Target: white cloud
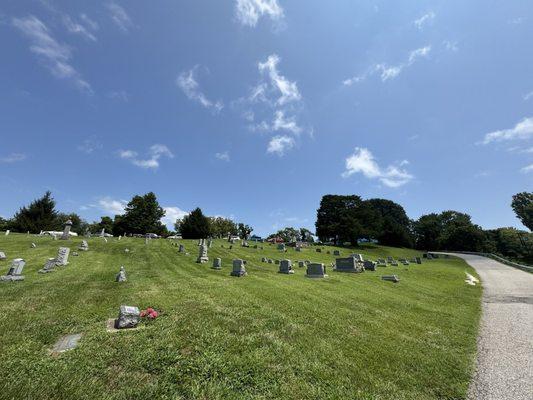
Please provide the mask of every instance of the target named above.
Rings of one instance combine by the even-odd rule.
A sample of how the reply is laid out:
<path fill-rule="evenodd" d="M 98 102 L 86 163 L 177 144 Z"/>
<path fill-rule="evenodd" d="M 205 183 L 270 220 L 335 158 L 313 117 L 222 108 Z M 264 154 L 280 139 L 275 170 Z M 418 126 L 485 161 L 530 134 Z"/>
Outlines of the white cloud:
<path fill-rule="evenodd" d="M 266 61 L 258 64 L 259 72 L 266 72 L 269 76 L 271 85 L 279 91 L 280 95 L 276 102 L 279 105 L 283 105 L 290 102 L 300 100 L 301 98 L 296 82 L 292 82 L 279 73 L 277 66 L 280 61 L 279 55 L 273 54 L 268 57 Z"/>
<path fill-rule="evenodd" d="M 220 100 L 215 102 L 210 100 L 200 91 L 198 82 L 195 77 L 197 66 L 188 71 L 182 73 L 176 78 L 176 84 L 184 93 L 189 99 L 200 103 L 203 107 L 211 109 L 215 112 L 221 111 L 223 107 L 223 104 Z"/>
<path fill-rule="evenodd" d="M 107 4 L 107 8 L 110 14 L 111 19 L 117 26 L 121 30 L 126 33 L 133 27 L 133 23 L 131 19 L 123 7 L 113 2 Z"/>
<path fill-rule="evenodd" d="M 458 47 L 457 42 L 448 41 L 444 41 L 443 43 L 446 49 L 447 50 L 453 52 L 454 52 L 458 51 Z"/>
<path fill-rule="evenodd" d="M 228 152 L 229 151 L 224 151 L 226 152 L 218 152 L 215 154 L 215 158 L 216 158 L 219 160 L 229 162 L 230 160 L 230 156 Z"/>
<path fill-rule="evenodd" d="M 377 179 L 387 187 L 396 188 L 406 184 L 414 178 L 413 176 L 404 169 L 402 167 L 408 163 L 406 160 L 402 161 L 398 166 L 390 165 L 384 169 L 380 167 L 370 150 L 357 147 L 353 154 L 346 158 L 345 164 L 346 170 L 342 173 L 342 177 L 346 178 L 357 173 L 362 173 L 367 179 Z"/>
<path fill-rule="evenodd" d="M 24 160 L 27 158 L 26 154 L 20 153 L 12 153 L 8 155 L 3 157 L 0 157 L 0 162 L 5 163 L 10 163 L 19 162 Z"/>
<path fill-rule="evenodd" d="M 274 136 L 270 141 L 267 149 L 267 153 L 273 153 L 279 156 L 283 156 L 286 152 L 294 147 L 295 143 L 294 138 L 287 136 Z"/>
<path fill-rule="evenodd" d="M 531 164 L 527 166 L 522 168 L 521 171 L 523 173 L 529 173 L 533 172 L 533 164 Z"/>
<path fill-rule="evenodd" d="M 533 98 L 533 91 L 532 91 L 528 93 L 523 96 L 524 101 L 528 101 L 529 99 Z"/>
<path fill-rule="evenodd" d="M 78 89 L 92 95 L 93 91 L 89 83 L 83 79 L 81 75 L 70 63 L 72 55 L 69 47 L 56 41 L 51 35 L 49 30 L 43 22 L 34 16 L 30 16 L 23 18 L 13 18 L 12 24 L 30 39 L 31 42 L 30 51 L 37 55 L 42 62 L 56 78 L 68 80 L 75 85 Z"/>
<path fill-rule="evenodd" d="M 436 15 L 433 11 L 430 11 L 419 18 L 417 19 L 413 22 L 417 29 L 421 30 L 425 27 L 423 26 L 430 24 L 435 19 Z"/>
<path fill-rule="evenodd" d="M 120 91 L 110 91 L 105 95 L 110 99 L 119 101 L 128 102 L 129 100 L 129 93 L 123 90 L 118 90 Z"/>
<path fill-rule="evenodd" d="M 81 15 L 80 13 L 80 19 L 84 22 L 86 26 L 94 31 L 96 31 L 100 28 L 99 27 L 98 23 L 89 18 L 87 15 L 82 13 Z"/>
<path fill-rule="evenodd" d="M 267 16 L 272 20 L 277 21 L 283 18 L 284 14 L 282 7 L 278 4 L 277 0 L 236 0 L 235 9 L 236 16 L 240 23 L 247 26 L 255 27 L 260 17 Z"/>
<path fill-rule="evenodd" d="M 127 201 L 123 200 L 116 200 L 109 197 L 103 197 L 98 200 L 97 207 L 106 213 L 112 215 L 122 215 L 127 204 Z"/>
<path fill-rule="evenodd" d="M 155 144 L 150 147 L 149 152 L 149 159 L 139 159 L 137 152 L 130 150 L 119 150 L 118 153 L 119 157 L 123 159 L 129 160 L 132 164 L 142 168 L 149 169 L 157 169 L 160 164 L 159 160 L 163 157 L 172 158 L 174 157 L 173 153 L 169 150 L 167 146 L 160 144 Z"/>
<path fill-rule="evenodd" d="M 302 128 L 298 126 L 296 122 L 294 117 L 290 117 L 286 118 L 283 111 L 277 110 L 275 113 L 274 122 L 273 120 L 272 129 L 275 131 L 282 130 L 286 130 L 294 134 L 298 134 L 302 132 Z"/>
<path fill-rule="evenodd" d="M 530 118 L 525 118 L 516 124 L 513 128 L 495 131 L 486 134 L 481 144 L 488 144 L 492 142 L 497 142 L 511 140 L 524 140 L 533 138 L 533 117 L 528 117 Z"/>
<path fill-rule="evenodd" d="M 406 68 L 414 64 L 417 60 L 428 56 L 431 50 L 431 46 L 427 46 L 410 51 L 407 61 L 394 66 L 391 66 L 383 63 L 372 66 L 368 71 L 363 74 L 352 77 L 344 80 L 342 85 L 349 86 L 359 83 L 363 81 L 373 74 L 378 73 L 383 82 L 394 79 Z"/>
<path fill-rule="evenodd" d="M 91 154 L 96 151 L 102 149 L 102 144 L 94 137 L 90 137 L 86 139 L 81 143 L 81 144 L 77 146 L 77 149 L 87 154 Z"/>
<path fill-rule="evenodd" d="M 79 35 L 88 40 L 95 42 L 98 40 L 91 30 L 96 30 L 97 24 L 92 21 L 86 16 L 84 15 L 83 21 L 87 24 L 87 26 L 83 24 L 77 22 L 73 20 L 70 16 L 65 14 L 62 19 L 63 23 L 65 26 L 68 32 Z"/>
<path fill-rule="evenodd" d="M 168 206 L 170 207 L 163 207 L 166 213 L 164 217 L 162 219 L 161 217 L 161 222 L 166 225 L 169 229 L 174 230 L 174 225 L 177 219 L 181 219 L 185 216 L 189 214 L 189 213 L 184 211 L 177 207 L 172 207 Z"/>

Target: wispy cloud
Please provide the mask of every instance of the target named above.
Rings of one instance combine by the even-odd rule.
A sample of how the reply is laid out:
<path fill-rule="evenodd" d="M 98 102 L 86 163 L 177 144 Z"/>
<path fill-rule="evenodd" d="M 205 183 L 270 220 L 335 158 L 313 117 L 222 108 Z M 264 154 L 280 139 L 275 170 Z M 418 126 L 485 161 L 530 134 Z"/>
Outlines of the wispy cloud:
<path fill-rule="evenodd" d="M 528 93 L 523 96 L 523 100 L 526 101 L 531 100 L 529 99 L 533 98 L 533 91 L 532 91 Z"/>
<path fill-rule="evenodd" d="M 56 78 L 68 80 L 76 86 L 81 91 L 91 94 L 93 93 L 91 86 L 70 63 L 72 57 L 70 48 L 54 39 L 46 25 L 40 20 L 33 15 L 23 18 L 12 18 L 12 25 L 19 30 L 30 39 L 31 44 L 30 51 L 35 54 Z"/>
<path fill-rule="evenodd" d="M 218 152 L 215 154 L 215 158 L 219 160 L 229 162 L 230 160 L 230 156 L 228 151 L 223 151 L 225 152 Z"/>
<path fill-rule="evenodd" d="M 377 179 L 383 184 L 388 187 L 395 188 L 405 185 L 414 178 L 414 177 L 403 167 L 409 163 L 405 160 L 397 165 L 390 165 L 385 168 L 380 167 L 370 150 L 366 148 L 362 148 L 356 147 L 354 153 L 347 157 L 345 161 L 345 170 L 342 174 L 342 177 L 346 178 L 357 173 L 362 173 L 367 179 Z"/>
<path fill-rule="evenodd" d="M 184 211 L 178 207 L 173 207 L 169 206 L 167 207 L 163 207 L 164 211 L 165 211 L 165 215 L 161 220 L 162 223 L 172 230 L 174 229 L 174 225 L 177 219 L 181 219 L 185 216 L 189 214 L 188 212 Z"/>
<path fill-rule="evenodd" d="M 235 7 L 235 13 L 238 21 L 245 26 L 255 27 L 260 17 L 267 16 L 274 21 L 278 21 L 282 19 L 284 15 L 284 12 L 281 6 L 279 5 L 277 0 L 236 0 Z"/>
<path fill-rule="evenodd" d="M 26 154 L 22 153 L 12 153 L 8 155 L 3 157 L 0 157 L 0 162 L 5 163 L 13 163 L 22 161 L 26 159 L 27 158 Z"/>
<path fill-rule="evenodd" d="M 95 42 L 98 40 L 97 39 L 93 32 L 98 30 L 98 24 L 91 20 L 84 14 L 82 18 L 83 23 L 78 22 L 68 15 L 64 14 L 62 20 L 66 28 L 69 33 L 76 34 L 81 36 L 85 39 Z"/>
<path fill-rule="evenodd" d="M 457 43 L 458 42 L 445 40 L 444 42 L 443 40 L 443 44 L 446 50 L 452 52 L 457 52 L 459 48 Z"/>
<path fill-rule="evenodd" d="M 279 156 L 283 156 L 287 151 L 291 149 L 295 146 L 295 142 L 293 138 L 288 136 L 274 136 L 270 141 L 267 148 L 267 153 L 275 154 Z"/>
<path fill-rule="evenodd" d="M 530 165 L 523 167 L 520 171 L 523 173 L 529 173 L 533 172 L 533 164 L 530 164 Z"/>
<path fill-rule="evenodd" d="M 131 28 L 133 27 L 133 23 L 130 17 L 127 13 L 124 8 L 117 4 L 113 2 L 107 4 L 107 8 L 109 12 L 109 16 L 119 29 L 125 33 L 128 33 Z"/>
<path fill-rule="evenodd" d="M 427 25 L 432 23 L 436 16 L 436 14 L 432 11 L 430 11 L 414 21 L 413 22 L 417 29 L 422 30 Z"/>
<path fill-rule="evenodd" d="M 493 142 L 497 142 L 513 140 L 525 140 L 533 138 L 533 117 L 528 117 L 530 118 L 525 118 L 516 124 L 513 128 L 500 130 L 488 133 L 484 137 L 483 141 L 481 143 L 486 145 Z"/>
<path fill-rule="evenodd" d="M 348 86 L 362 82 L 370 76 L 378 73 L 383 83 L 384 82 L 394 79 L 406 68 L 414 64 L 418 59 L 427 57 L 432 49 L 430 45 L 410 51 L 408 59 L 406 62 L 391 66 L 383 63 L 374 65 L 366 72 L 343 81 L 343 85 Z"/>
<path fill-rule="evenodd" d="M 128 102 L 129 100 L 129 93 L 123 90 L 118 90 L 120 91 L 110 91 L 105 95 L 110 99 L 119 101 Z"/>
<path fill-rule="evenodd" d="M 96 151 L 102 149 L 103 145 L 93 136 L 92 136 L 82 141 L 84 142 L 80 143 L 77 147 L 78 150 L 87 154 L 91 154 Z"/>
<path fill-rule="evenodd" d="M 197 102 L 204 107 L 212 110 L 215 112 L 220 112 L 223 107 L 223 103 L 220 101 L 213 101 L 207 98 L 205 94 L 200 91 L 199 85 L 195 77 L 198 66 L 196 66 L 188 71 L 183 72 L 178 76 L 176 80 L 176 84 L 184 93 L 189 99 Z"/>
<path fill-rule="evenodd" d="M 120 158 L 130 161 L 133 165 L 143 168 L 148 169 L 157 169 L 160 165 L 160 159 L 163 157 L 170 158 L 174 157 L 173 153 L 169 150 L 167 146 L 160 144 L 156 144 L 151 146 L 148 152 L 150 158 L 144 159 L 138 158 L 138 153 L 132 150 L 119 150 L 118 154 Z"/>
<path fill-rule="evenodd" d="M 301 100 L 301 95 L 298 89 L 296 82 L 288 80 L 288 79 L 279 73 L 277 66 L 280 61 L 279 55 L 274 54 L 269 56 L 265 62 L 260 62 L 258 65 L 259 71 L 268 75 L 271 86 L 279 91 L 279 96 L 276 102 L 279 105 L 283 105 L 290 102 Z"/>
<path fill-rule="evenodd" d="M 108 214 L 113 216 L 116 215 L 120 215 L 124 213 L 124 210 L 128 202 L 124 200 L 117 200 L 106 196 L 98 200 L 98 204 L 96 205 L 99 209 Z M 95 207 L 95 205 L 91 205 L 91 207 Z"/>

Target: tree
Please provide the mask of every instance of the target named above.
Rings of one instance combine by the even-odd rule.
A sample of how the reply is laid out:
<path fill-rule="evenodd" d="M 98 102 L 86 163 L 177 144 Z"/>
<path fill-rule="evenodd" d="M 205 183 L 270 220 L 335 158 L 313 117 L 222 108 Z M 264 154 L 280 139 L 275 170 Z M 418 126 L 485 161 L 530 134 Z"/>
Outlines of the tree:
<path fill-rule="evenodd" d="M 104 229 L 106 233 L 112 233 L 113 231 L 113 225 L 114 223 L 112 218 L 108 216 L 103 216 L 97 226 L 97 230 L 99 231 L 94 233 L 99 233 Z"/>
<path fill-rule="evenodd" d="M 309 230 L 305 228 L 300 228 L 300 240 L 303 242 L 307 242 L 311 243 L 314 242 L 313 233 Z"/>
<path fill-rule="evenodd" d="M 55 209 L 55 202 L 51 195 L 51 191 L 47 191 L 43 197 L 35 200 L 26 207 L 22 207 L 13 217 L 13 229 L 22 232 L 30 231 L 32 233 L 38 233 L 42 230 L 54 230 L 57 226 L 57 212 Z"/>
<path fill-rule="evenodd" d="M 287 243 L 296 241 L 300 241 L 301 239 L 300 231 L 299 230 L 292 227 L 286 227 L 283 229 L 279 230 L 275 233 L 269 236 L 268 239 L 273 238 L 280 238 L 285 242 Z"/>
<path fill-rule="evenodd" d="M 392 201 L 384 199 L 371 199 L 364 202 L 368 203 L 375 211 L 379 213 L 382 219 L 382 225 L 380 230 L 376 236 L 376 238 L 381 244 L 390 246 L 409 247 L 413 247 L 413 240 L 411 230 L 411 222 L 402 206 Z"/>
<path fill-rule="evenodd" d="M 442 227 L 441 220 L 438 214 L 432 213 L 433 214 L 424 215 L 414 222 L 414 230 L 416 246 L 418 249 L 431 250 L 438 250 L 440 244 L 439 240 Z"/>
<path fill-rule="evenodd" d="M 12 225 L 12 221 L 10 220 L 5 219 L 2 217 L 0 217 L 0 231 L 5 231 L 9 229 L 10 229 L 11 225 Z"/>
<path fill-rule="evenodd" d="M 362 202 L 361 197 L 354 195 L 350 196 L 332 195 L 324 195 L 321 200 L 319 209 L 317 211 L 316 231 L 317 235 L 321 241 L 328 241 L 333 240 L 335 244 L 336 244 L 342 232 L 341 219 L 346 219 L 346 217 L 341 217 L 341 213 L 347 211 L 356 209 Z"/>
<path fill-rule="evenodd" d="M 152 191 L 143 196 L 135 195 L 125 208 L 125 212 L 121 219 L 120 227 L 129 233 L 144 234 L 148 233 L 163 234 L 167 231 L 161 222 L 161 218 L 165 216 L 165 212 L 158 202 L 156 196 Z"/>
<path fill-rule="evenodd" d="M 66 221 L 69 220 L 72 222 L 71 231 L 76 233 L 80 235 L 85 233 L 88 227 L 88 223 L 79 216 L 78 214 L 74 213 L 67 214 L 63 213 L 60 213 L 57 215 L 56 230 L 63 230 Z"/>
<path fill-rule="evenodd" d="M 203 239 L 208 237 L 210 233 L 210 229 L 209 220 L 202 212 L 200 208 L 197 208 L 187 215 L 181 220 L 176 221 L 175 227 L 176 231 L 179 231 L 184 239 Z"/>
<path fill-rule="evenodd" d="M 253 228 L 243 223 L 239 223 L 238 226 L 239 237 L 243 239 L 243 240 L 247 240 L 249 236 L 249 235 L 253 230 Z"/>
<path fill-rule="evenodd" d="M 235 222 L 230 219 L 225 218 L 221 217 L 209 217 L 210 232 L 210 236 L 219 238 L 226 237 L 230 234 L 235 236 L 238 232 L 238 228 Z"/>
<path fill-rule="evenodd" d="M 531 231 L 533 232 L 533 192 L 522 192 L 513 196 L 513 199 L 511 205 L 517 217 L 522 223 L 525 226 Z"/>

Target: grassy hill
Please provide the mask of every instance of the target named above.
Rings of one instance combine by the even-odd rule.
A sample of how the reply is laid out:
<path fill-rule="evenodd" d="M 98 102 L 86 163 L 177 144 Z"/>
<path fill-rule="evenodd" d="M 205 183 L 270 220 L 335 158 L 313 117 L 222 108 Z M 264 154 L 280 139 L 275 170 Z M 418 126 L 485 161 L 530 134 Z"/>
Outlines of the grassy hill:
<path fill-rule="evenodd" d="M 278 265 L 261 263 L 262 256 L 278 259 L 307 260 L 331 263 L 335 257 L 326 254 L 308 248 L 299 253 L 291 249 L 285 254 L 264 243 L 264 250 L 235 246 L 229 251 L 227 242 L 218 239 L 209 251 L 210 263 L 195 264 L 198 248 L 195 241 L 182 241 L 190 255 L 179 254 L 168 240 L 153 240 L 146 246 L 143 239 L 88 239 L 91 251 L 70 257 L 70 265 L 50 274 L 38 274 L 48 257 L 55 257 L 63 242 L 41 237 L 12 234 L 0 237 L 0 251 L 6 252 L 9 260 L 0 262 L 0 274 L 5 274 L 12 259 L 18 257 L 26 259 L 25 282 L 0 283 L 0 364 L 2 368 L 1 399 L 218 399 L 411 399 L 464 398 L 472 372 L 480 310 L 481 288 L 464 285 L 464 271 L 477 275 L 460 259 L 440 259 L 406 267 L 388 267 L 360 274 L 337 273 L 328 268 L 329 279 L 306 279 L 303 267 L 292 275 L 278 274 Z M 162 316 L 137 330 L 109 333 L 105 329 L 106 320 L 116 317 L 120 304 L 157 308 Z M 416 251 L 366 245 L 356 251 L 371 259 L 391 255 L 397 258 L 419 255 Z M 47 352 L 61 336 L 70 333 L 84 333 L 78 348 L 54 357 Z M 229 275 L 233 257 L 248 260 L 246 277 L 236 278 Z M 122 264 L 128 273 L 127 283 L 117 284 L 113 279 Z M 397 274 L 402 281 L 397 284 L 379 280 L 382 274 Z M 223 268 L 220 272 L 210 268 L 214 257 L 222 257 Z M 73 252 L 82 240 L 78 238 L 66 242 Z M 345 256 L 353 250 L 338 248 Z"/>

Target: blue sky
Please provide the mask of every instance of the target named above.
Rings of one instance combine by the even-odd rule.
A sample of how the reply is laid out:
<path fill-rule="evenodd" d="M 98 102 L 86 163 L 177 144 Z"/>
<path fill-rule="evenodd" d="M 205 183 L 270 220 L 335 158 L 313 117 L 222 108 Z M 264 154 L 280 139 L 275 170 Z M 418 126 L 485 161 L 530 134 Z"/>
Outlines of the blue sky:
<path fill-rule="evenodd" d="M 532 69 L 533 5 L 526 1 L 423 1 L 419 2 L 239 0 L 215 1 L 5 1 L 0 5 L 0 91 L 0 216 L 9 217 L 21 206 L 51 189 L 61 211 L 76 212 L 89 221 L 117 213 L 133 195 L 154 191 L 167 211 L 166 223 L 200 205 L 206 214 L 226 216 L 251 224 L 260 235 L 287 226 L 313 227 L 321 195 L 332 193 L 387 198 L 402 204 L 411 218 L 448 209 L 468 212 L 482 227 L 521 226 L 510 208 L 511 195 L 533 188 L 533 80 Z"/>

